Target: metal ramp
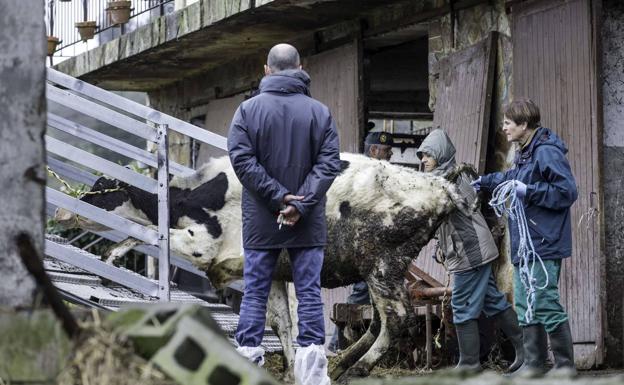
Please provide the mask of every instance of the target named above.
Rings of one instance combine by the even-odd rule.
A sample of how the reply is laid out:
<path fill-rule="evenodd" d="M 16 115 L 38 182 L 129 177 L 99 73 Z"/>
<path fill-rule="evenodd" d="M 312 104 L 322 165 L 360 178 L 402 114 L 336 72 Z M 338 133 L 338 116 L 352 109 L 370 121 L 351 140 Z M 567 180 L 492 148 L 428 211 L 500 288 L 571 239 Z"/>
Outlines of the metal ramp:
<path fill-rule="evenodd" d="M 228 305 L 207 302 L 180 289 L 170 281 L 170 267 L 174 267 L 204 277 L 204 273 L 195 268 L 191 262 L 169 251 L 169 175 L 180 176 L 192 174 L 194 169 L 170 161 L 168 155 L 168 135 L 171 130 L 197 140 L 226 150 L 226 139 L 218 135 L 125 98 L 48 68 L 46 93 L 48 100 L 71 110 L 130 133 L 156 145 L 159 151 L 155 154 L 54 113 L 48 113 L 47 126 L 51 129 L 93 144 L 151 167 L 157 173 L 157 179 L 144 175 L 51 136 L 46 135 L 47 163 L 49 168 L 67 181 L 92 186 L 101 173 L 158 196 L 158 229 L 149 228 L 89 204 L 54 188 L 46 187 L 47 214 L 52 217 L 58 206 L 111 229 L 94 233 L 101 238 L 116 242 L 132 237 L 144 241 L 135 250 L 158 259 L 158 279 L 152 279 L 133 271 L 105 263 L 100 257 L 73 245 L 69 240 L 50 234 L 46 235 L 44 265 L 54 284 L 68 300 L 90 306 L 114 311 L 125 305 L 163 301 L 200 304 L 211 309 L 213 316 L 232 341 L 239 318 Z M 280 351 L 282 346 L 272 331 L 267 328 L 262 345 L 269 351 Z"/>

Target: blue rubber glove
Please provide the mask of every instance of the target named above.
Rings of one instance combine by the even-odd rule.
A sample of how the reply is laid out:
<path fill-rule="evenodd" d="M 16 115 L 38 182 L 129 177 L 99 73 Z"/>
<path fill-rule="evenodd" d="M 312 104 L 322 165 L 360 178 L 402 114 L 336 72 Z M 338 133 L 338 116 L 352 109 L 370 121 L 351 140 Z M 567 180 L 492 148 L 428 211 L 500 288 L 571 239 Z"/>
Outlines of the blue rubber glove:
<path fill-rule="evenodd" d="M 481 188 L 481 177 L 478 178 L 470 183 L 475 190 L 475 191 L 479 192 Z"/>
<path fill-rule="evenodd" d="M 522 199 L 525 197 L 527 188 L 526 184 L 520 181 L 515 180 L 516 195 L 517 197 Z"/>

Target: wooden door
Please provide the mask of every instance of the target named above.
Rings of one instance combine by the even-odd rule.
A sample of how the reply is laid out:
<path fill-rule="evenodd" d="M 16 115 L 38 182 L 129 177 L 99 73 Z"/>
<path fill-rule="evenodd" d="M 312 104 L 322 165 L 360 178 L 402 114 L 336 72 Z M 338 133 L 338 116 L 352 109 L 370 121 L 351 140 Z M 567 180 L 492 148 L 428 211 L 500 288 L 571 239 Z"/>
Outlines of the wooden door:
<path fill-rule="evenodd" d="M 482 174 L 485 168 L 485 164 L 489 123 L 495 59 L 496 33 L 491 33 L 486 39 L 474 45 L 453 53 L 438 62 L 436 70 L 439 74 L 434 115 L 434 127 L 442 128 L 450 137 L 456 148 L 456 159 L 458 163 L 464 162 L 472 164 Z M 442 265 L 435 262 L 431 257 L 434 252 L 433 242 L 423 249 L 414 264 L 442 283 L 446 282 L 446 273 Z"/>
<path fill-rule="evenodd" d="M 591 0 L 542 0 L 522 3 L 512 6 L 513 74 L 514 97 L 528 97 L 534 100 L 540 108 L 543 126 L 553 129 L 566 143 L 569 150 L 568 157 L 578 186 L 579 198 L 572 208 L 573 256 L 564 262 L 560 286 L 562 302 L 569 314 L 578 365 L 585 368 L 601 363 L 603 358 L 603 320 L 604 307 L 601 296 L 603 289 L 603 238 L 601 210 L 601 189 L 600 156 L 602 137 L 599 125 L 601 110 L 598 105 L 597 88 L 597 37 Z"/>

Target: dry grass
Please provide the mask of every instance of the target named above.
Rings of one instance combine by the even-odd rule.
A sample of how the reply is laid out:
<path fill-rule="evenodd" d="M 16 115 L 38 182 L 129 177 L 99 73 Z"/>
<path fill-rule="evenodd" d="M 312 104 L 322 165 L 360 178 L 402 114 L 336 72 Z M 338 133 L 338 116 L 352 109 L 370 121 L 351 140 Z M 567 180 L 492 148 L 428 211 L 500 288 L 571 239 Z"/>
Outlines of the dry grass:
<path fill-rule="evenodd" d="M 117 334 L 105 329 L 100 320 L 98 313 L 94 311 L 93 319 L 82 323 L 83 333 L 75 348 L 73 357 L 70 363 L 59 375 L 57 381 L 61 385 L 116 385 L 135 384 L 172 385 L 177 383 L 170 379 L 162 372 L 135 353 L 131 343 Z"/>

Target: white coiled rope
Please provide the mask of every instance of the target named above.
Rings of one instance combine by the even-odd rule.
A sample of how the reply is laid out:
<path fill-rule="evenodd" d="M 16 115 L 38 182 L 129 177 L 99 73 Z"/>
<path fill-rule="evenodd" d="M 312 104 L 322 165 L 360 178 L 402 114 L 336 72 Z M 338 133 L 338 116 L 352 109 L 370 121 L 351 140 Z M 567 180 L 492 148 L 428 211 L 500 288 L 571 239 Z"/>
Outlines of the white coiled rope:
<path fill-rule="evenodd" d="M 497 216 L 500 217 L 506 214 L 511 220 L 516 221 L 519 234 L 518 256 L 519 260 L 519 276 L 527 294 L 527 309 L 524 317 L 527 323 L 532 322 L 534 315 L 534 306 L 536 290 L 541 290 L 547 288 L 549 278 L 544 262 L 536 251 L 532 242 L 526 217 L 523 204 L 516 194 L 516 180 L 511 180 L 499 184 L 494 190 L 489 204 L 494 210 Z M 544 270 L 545 282 L 543 286 L 538 286 L 534 274 L 536 260 L 539 261 L 540 267 Z"/>

